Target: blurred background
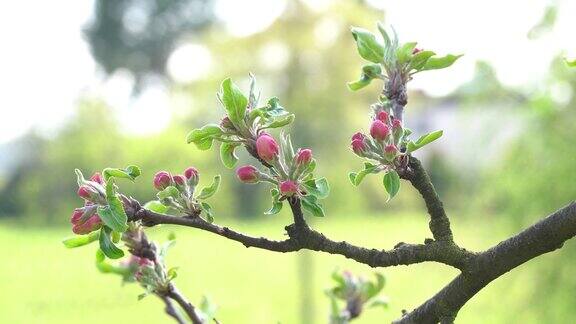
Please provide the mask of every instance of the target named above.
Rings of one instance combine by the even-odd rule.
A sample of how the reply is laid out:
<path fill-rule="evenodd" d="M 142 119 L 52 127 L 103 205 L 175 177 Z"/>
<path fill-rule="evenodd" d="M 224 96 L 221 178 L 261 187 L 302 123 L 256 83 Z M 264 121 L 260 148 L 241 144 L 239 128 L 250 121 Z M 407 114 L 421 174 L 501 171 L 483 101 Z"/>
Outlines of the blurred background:
<path fill-rule="evenodd" d="M 576 127 L 576 70 L 565 67 L 563 57 L 576 58 L 574 1 L 533 1 L 522 3 L 491 0 L 470 2 L 457 1 L 299 0 L 94 0 L 90 1 L 16 1 L 0 3 L 0 32 L 4 45 L 1 57 L 0 160 L 0 240 L 4 261 L 0 269 L 0 319 L 1 323 L 99 323 L 103 321 L 151 323 L 170 323 L 154 296 L 137 302 L 140 288 L 135 285 L 121 286 L 119 277 L 99 274 L 93 264 L 96 245 L 67 251 L 59 241 L 70 234 L 69 219 L 73 208 L 82 204 L 75 194 L 74 167 L 89 173 L 111 166 L 140 165 L 144 173 L 135 184 L 121 183 L 122 191 L 146 202 L 155 195 L 150 178 L 160 168 L 176 173 L 191 165 L 198 167 L 205 184 L 217 173 L 223 176 L 223 187 L 214 200 L 216 222 L 256 235 L 281 238 L 291 216 L 285 211 L 272 217 L 262 215 L 269 207 L 268 187 L 243 185 L 219 162 L 217 150 L 203 152 L 185 143 L 186 132 L 223 116 L 215 95 L 221 81 L 229 75 L 247 92 L 249 71 L 255 74 L 264 99 L 275 96 L 297 116 L 291 130 L 296 146 L 312 147 L 319 162 L 317 173 L 328 178 L 333 191 L 325 202 L 327 217 L 310 221 L 332 238 L 379 248 L 390 248 L 399 241 L 421 242 L 429 235 L 424 205 L 404 182 L 400 195 L 388 205 L 379 177 L 370 177 L 357 189 L 349 183 L 346 175 L 362 166 L 347 146 L 354 131 L 367 129 L 369 106 L 376 99 L 382 85 L 375 82 L 360 93 L 348 92 L 345 83 L 358 77 L 362 63 L 348 29 L 352 24 L 374 30 L 378 20 L 395 27 L 402 41 L 420 41 L 418 46 L 439 53 L 466 54 L 452 68 L 420 74 L 410 83 L 406 122 L 418 134 L 443 128 L 445 137 L 415 154 L 423 160 L 452 217 L 456 241 L 473 250 L 486 249 L 576 198 Z M 284 255 L 252 249 L 199 231 L 166 227 L 149 230 L 160 241 L 173 231 L 179 239 L 168 260 L 171 266 L 180 266 L 177 284 L 194 303 L 206 294 L 219 307 L 218 318 L 224 323 L 326 323 L 330 306 L 323 291 L 331 286 L 330 274 L 335 267 L 369 277 L 375 270 L 337 256 L 303 253 Z M 576 246 L 570 240 L 561 251 L 538 258 L 492 283 L 462 309 L 458 323 L 571 323 L 576 315 Z M 437 263 L 377 270 L 388 278 L 384 293 L 391 300 L 388 309 L 369 309 L 356 323 L 387 323 L 426 300 L 456 275 L 455 271 Z M 241 162 L 252 163 L 249 157 L 241 153 Z"/>

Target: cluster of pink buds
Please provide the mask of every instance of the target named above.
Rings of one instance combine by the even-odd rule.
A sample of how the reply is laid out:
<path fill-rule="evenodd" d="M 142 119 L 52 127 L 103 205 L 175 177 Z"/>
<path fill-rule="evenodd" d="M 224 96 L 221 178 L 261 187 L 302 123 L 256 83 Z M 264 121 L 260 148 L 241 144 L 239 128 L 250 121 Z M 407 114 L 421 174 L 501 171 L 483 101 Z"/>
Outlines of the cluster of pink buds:
<path fill-rule="evenodd" d="M 401 121 L 392 117 L 387 111 L 381 110 L 376 112 L 370 127 L 370 137 L 360 132 L 353 135 L 351 141 L 351 148 L 354 153 L 359 156 L 377 161 L 385 165 L 394 165 L 400 163 L 403 155 L 399 148 L 403 144 L 405 132 Z"/>
<path fill-rule="evenodd" d="M 259 158 L 269 164 L 273 169 L 270 175 L 260 171 L 255 167 L 251 165 L 243 166 L 237 169 L 236 173 L 239 180 L 245 183 L 253 184 L 262 181 L 266 181 L 277 185 L 281 195 L 285 197 L 290 197 L 296 195 L 300 195 L 304 190 L 300 188 L 301 183 L 309 176 L 312 170 L 310 167 L 313 163 L 313 157 L 312 150 L 308 149 L 300 149 L 295 153 L 290 153 L 280 149 L 280 145 L 276 141 L 270 134 L 262 132 L 256 139 L 256 151 Z M 289 151 L 292 151 L 291 144 Z M 284 141 L 289 142 L 289 139 Z"/>
<path fill-rule="evenodd" d="M 161 192 L 166 192 L 166 194 L 159 194 L 160 202 L 166 206 L 175 208 L 179 210 L 193 213 L 198 211 L 198 206 L 193 197 L 194 192 L 199 180 L 199 173 L 197 169 L 193 167 L 189 167 L 184 170 L 183 175 L 172 175 L 166 171 L 160 171 L 156 173 L 153 179 L 153 184 L 156 189 Z"/>
<path fill-rule="evenodd" d="M 85 200 L 85 205 L 80 208 L 76 208 L 73 213 L 70 220 L 72 225 L 72 231 L 76 234 L 87 234 L 101 228 L 102 222 L 97 213 L 97 208 L 99 204 L 106 204 L 106 198 L 103 179 L 100 173 L 96 173 L 87 181 L 78 187 L 77 195 Z"/>

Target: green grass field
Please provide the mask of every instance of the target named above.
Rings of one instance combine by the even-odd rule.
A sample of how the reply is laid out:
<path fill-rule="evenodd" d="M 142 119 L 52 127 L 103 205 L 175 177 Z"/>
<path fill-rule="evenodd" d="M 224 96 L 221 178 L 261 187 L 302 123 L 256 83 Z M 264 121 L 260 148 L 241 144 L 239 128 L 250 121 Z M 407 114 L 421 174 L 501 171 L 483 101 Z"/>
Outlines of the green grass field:
<path fill-rule="evenodd" d="M 195 303 L 206 293 L 219 307 L 218 316 L 222 323 L 301 323 L 301 291 L 309 293 L 313 303 L 306 306 L 313 314 L 315 323 L 327 323 L 328 301 L 322 291 L 331 286 L 330 275 L 335 266 L 368 276 L 376 270 L 341 257 L 311 252 L 307 255 L 273 253 L 252 248 L 248 249 L 237 243 L 198 230 L 166 227 L 150 230 L 154 239 L 162 240 L 174 229 L 178 242 L 169 255 L 169 266 L 180 266 L 176 285 Z M 59 240 L 69 235 L 68 229 L 24 229 L 0 224 L 0 240 L 4 261 L 0 269 L 0 323 L 171 323 L 163 312 L 161 303 L 154 295 L 137 302 L 137 297 L 141 290 L 136 284 L 122 286 L 118 276 L 98 273 L 93 263 L 96 245 L 69 250 L 63 247 Z M 576 298 L 570 291 L 555 296 L 553 286 L 545 295 L 538 295 L 538 280 L 562 258 L 567 256 L 575 248 L 568 243 L 565 249 L 532 261 L 493 283 L 465 306 L 458 319 L 458 323 L 538 323 L 543 308 L 556 315 L 554 323 L 568 323 L 574 312 L 569 311 L 574 303 L 569 298 Z M 426 215 L 419 214 L 373 217 L 326 219 L 314 220 L 314 226 L 332 238 L 373 247 L 390 248 L 399 241 L 418 242 L 429 236 Z M 389 309 L 368 309 L 356 323 L 387 323 L 400 315 L 402 309 L 411 309 L 433 295 L 458 272 L 441 264 L 426 263 L 407 267 L 403 266 L 378 270 L 386 276 L 387 284 L 383 293 L 392 300 Z M 460 222 L 456 219 L 453 226 L 459 242 L 472 249 L 478 250 L 486 248 L 518 230 L 506 224 L 492 221 Z M 234 222 L 225 225 L 253 234 L 282 238 L 285 218 L 246 223 Z M 309 286 L 304 288 L 299 285 L 299 273 L 309 273 Z"/>

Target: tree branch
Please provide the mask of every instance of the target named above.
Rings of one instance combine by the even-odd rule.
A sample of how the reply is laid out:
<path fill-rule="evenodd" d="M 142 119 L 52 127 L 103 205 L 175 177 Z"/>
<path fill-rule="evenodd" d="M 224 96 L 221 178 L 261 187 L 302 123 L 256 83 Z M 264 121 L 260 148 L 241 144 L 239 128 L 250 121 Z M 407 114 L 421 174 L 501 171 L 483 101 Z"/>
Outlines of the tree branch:
<path fill-rule="evenodd" d="M 180 324 L 186 324 L 186 322 L 182 317 L 175 307 L 171 299 L 166 296 L 160 294 L 156 294 L 165 304 L 165 311 L 168 315 L 172 317 Z"/>
<path fill-rule="evenodd" d="M 423 304 L 394 323 L 398 324 L 421 323 L 437 323 L 443 321 L 453 320 L 461 308 L 478 292 L 492 281 L 511 270 L 528 261 L 541 255 L 561 248 L 564 242 L 576 235 L 576 203 L 572 202 L 569 204 L 516 235 L 473 257 L 469 260 L 463 272 L 434 296 Z"/>
<path fill-rule="evenodd" d="M 208 222 L 197 216 L 174 216 L 157 213 L 141 208 L 139 203 L 132 199 L 132 207 L 125 209 L 131 221 L 140 220 L 144 226 L 154 226 L 160 224 L 172 224 L 196 228 L 210 232 L 241 243 L 247 247 L 255 247 L 266 250 L 278 252 L 293 252 L 305 249 L 341 255 L 372 267 L 384 267 L 400 265 L 406 265 L 428 261 L 443 263 L 459 269 L 463 268 L 467 260 L 474 254 L 461 248 L 451 242 L 437 241 L 420 244 L 411 244 L 401 243 L 391 250 L 370 249 L 353 245 L 344 241 L 334 241 L 309 227 L 304 220 L 299 199 L 290 199 L 289 202 L 295 218 L 295 223 L 285 227 L 289 238 L 281 241 L 272 240 L 262 237 L 253 237 L 235 231 L 227 227 L 222 227 Z"/>
<path fill-rule="evenodd" d="M 410 182 L 418 191 L 424 200 L 431 219 L 429 223 L 429 227 L 433 235 L 435 240 L 451 242 L 453 241 L 453 235 L 450 226 L 450 221 L 446 214 L 442 203 L 426 171 L 422 166 L 420 161 L 411 155 L 408 163 L 409 169 L 402 173 L 402 177 Z"/>
<path fill-rule="evenodd" d="M 188 301 L 185 298 L 175 287 L 174 285 L 170 285 L 169 290 L 166 295 L 171 298 L 175 300 L 186 313 L 191 320 L 193 324 L 203 324 L 203 321 L 199 317 L 196 312 L 195 307 Z"/>

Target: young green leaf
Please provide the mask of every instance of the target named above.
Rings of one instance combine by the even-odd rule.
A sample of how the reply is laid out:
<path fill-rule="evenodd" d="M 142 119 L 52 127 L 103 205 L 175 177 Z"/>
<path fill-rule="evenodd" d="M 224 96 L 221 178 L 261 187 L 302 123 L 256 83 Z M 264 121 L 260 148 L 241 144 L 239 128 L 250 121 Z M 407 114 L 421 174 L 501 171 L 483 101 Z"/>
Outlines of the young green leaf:
<path fill-rule="evenodd" d="M 306 189 L 307 193 L 315 196 L 319 199 L 325 199 L 328 195 L 330 190 L 329 185 L 326 179 L 327 178 L 322 178 L 318 179 L 311 179 L 303 183 L 304 188 Z"/>
<path fill-rule="evenodd" d="M 443 57 L 432 57 L 427 60 L 421 71 L 427 70 L 442 69 L 450 66 L 459 58 L 463 56 L 464 55 L 454 55 L 450 54 Z"/>
<path fill-rule="evenodd" d="M 269 124 L 261 128 L 261 129 L 278 128 L 291 124 L 294 120 L 295 118 L 294 114 L 289 114 L 287 115 L 282 117 L 275 120 Z"/>
<path fill-rule="evenodd" d="M 119 266 L 106 262 L 106 257 L 102 251 L 99 248 L 96 252 L 96 266 L 99 271 L 103 273 L 111 273 L 118 274 L 122 276 L 127 280 L 133 280 L 132 273 L 129 267 Z"/>
<path fill-rule="evenodd" d="M 272 202 L 273 204 L 270 210 L 266 211 L 264 214 L 268 215 L 272 215 L 276 214 L 280 212 L 283 206 L 283 202 L 279 201 L 280 194 L 278 189 L 274 188 L 272 189 L 271 190 Z"/>
<path fill-rule="evenodd" d="M 219 125 L 213 124 L 208 124 L 199 129 L 195 129 L 188 133 L 187 138 L 187 144 L 193 143 L 201 150 L 208 150 L 212 146 L 213 138 L 219 136 L 223 134 L 223 132 Z"/>
<path fill-rule="evenodd" d="M 132 181 L 141 174 L 141 171 L 139 167 L 134 165 L 130 165 L 124 169 L 114 168 L 108 168 L 104 169 L 102 173 L 105 180 L 107 181 L 112 177 L 119 178 L 123 178 L 132 180 Z"/>
<path fill-rule="evenodd" d="M 211 205 L 205 202 L 201 202 L 202 211 L 203 210 L 204 210 L 206 214 L 207 221 L 210 223 L 213 223 L 214 221 L 212 209 Z"/>
<path fill-rule="evenodd" d="M 397 49 L 396 53 L 398 61 L 401 65 L 407 63 L 413 55 L 412 53 L 417 44 L 416 42 L 408 42 L 403 45 Z"/>
<path fill-rule="evenodd" d="M 325 216 L 324 211 L 321 204 L 318 203 L 316 197 L 312 195 L 307 195 L 309 196 L 305 196 L 301 197 L 301 201 L 303 209 L 307 211 L 312 215 L 318 217 L 323 217 Z"/>
<path fill-rule="evenodd" d="M 160 201 L 164 201 L 165 199 L 170 198 L 170 197 L 175 199 L 179 198 L 180 194 L 180 192 L 176 187 L 172 186 L 168 186 L 163 190 L 157 193 L 157 197 Z"/>
<path fill-rule="evenodd" d="M 242 125 L 246 112 L 246 108 L 248 104 L 248 100 L 241 91 L 232 81 L 229 77 L 222 82 L 221 87 L 221 94 L 223 102 L 229 118 L 232 123 L 238 128 Z"/>
<path fill-rule="evenodd" d="M 108 258 L 112 259 L 116 259 L 120 258 L 124 256 L 124 252 L 120 249 L 112 242 L 111 237 L 111 230 L 108 226 L 103 226 L 100 231 L 99 239 L 100 247 L 102 251 Z"/>
<path fill-rule="evenodd" d="M 154 200 L 147 202 L 143 207 L 143 208 L 154 212 L 163 214 L 167 212 L 169 208 L 170 207 L 166 206 L 159 201 L 155 200 Z"/>
<path fill-rule="evenodd" d="M 225 167 L 229 168 L 233 168 L 236 164 L 238 160 L 238 158 L 235 154 L 235 148 L 240 144 L 236 143 L 229 143 L 223 142 L 220 147 L 220 156 L 221 160 Z"/>
<path fill-rule="evenodd" d="M 365 177 L 367 175 L 373 173 L 379 173 L 378 166 L 370 163 L 365 163 L 365 169 L 357 173 L 351 173 L 349 174 L 349 178 L 353 185 L 355 186 L 359 186 L 359 185 Z"/>
<path fill-rule="evenodd" d="M 373 79 L 377 78 L 381 78 L 383 77 L 382 72 L 382 68 L 380 64 L 367 64 L 362 67 L 362 73 L 367 77 Z"/>
<path fill-rule="evenodd" d="M 389 196 L 388 200 L 392 199 L 398 192 L 400 188 L 400 179 L 398 173 L 394 170 L 389 170 L 385 175 L 383 179 L 383 183 L 387 192 Z"/>
<path fill-rule="evenodd" d="M 410 66 L 409 70 L 413 69 L 418 71 L 422 69 L 430 58 L 436 54 L 432 51 L 420 51 L 413 56 L 410 62 Z"/>
<path fill-rule="evenodd" d="M 113 178 L 109 178 L 106 184 L 106 198 L 108 205 L 104 207 L 100 206 L 98 208 L 98 213 L 104 223 L 109 227 L 115 231 L 119 232 L 123 232 L 127 230 L 127 216 L 124 210 L 122 202 L 115 191 Z"/>
<path fill-rule="evenodd" d="M 68 248 L 73 248 L 83 246 L 91 243 L 99 239 L 99 231 L 95 231 L 86 235 L 76 235 L 65 239 L 61 242 Z"/>
<path fill-rule="evenodd" d="M 352 82 L 348 82 L 347 85 L 348 89 L 352 91 L 356 91 L 361 89 L 367 86 L 371 83 L 372 79 L 363 74 L 360 79 Z"/>
<path fill-rule="evenodd" d="M 443 131 L 442 130 L 438 130 L 424 135 L 419 138 L 416 142 L 409 141 L 407 145 L 407 151 L 408 153 L 413 152 L 422 147 L 434 141 L 439 138 L 443 135 Z"/>
<path fill-rule="evenodd" d="M 351 30 L 353 36 L 357 44 L 357 48 L 360 55 L 363 58 L 374 63 L 379 63 L 383 61 L 384 55 L 384 48 L 377 40 L 374 34 L 366 30 L 361 28 L 353 27 Z"/>
<path fill-rule="evenodd" d="M 116 217 L 109 206 L 98 206 L 97 212 L 99 216 L 105 225 L 115 230 L 116 231 L 123 232 L 127 229 L 127 225 L 123 224 L 121 220 Z"/>
<path fill-rule="evenodd" d="M 206 199 L 210 197 L 216 193 L 219 187 L 221 178 L 220 175 L 215 175 L 212 184 L 209 186 L 202 189 L 199 194 L 196 198 L 199 199 Z"/>

